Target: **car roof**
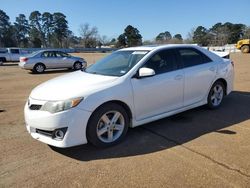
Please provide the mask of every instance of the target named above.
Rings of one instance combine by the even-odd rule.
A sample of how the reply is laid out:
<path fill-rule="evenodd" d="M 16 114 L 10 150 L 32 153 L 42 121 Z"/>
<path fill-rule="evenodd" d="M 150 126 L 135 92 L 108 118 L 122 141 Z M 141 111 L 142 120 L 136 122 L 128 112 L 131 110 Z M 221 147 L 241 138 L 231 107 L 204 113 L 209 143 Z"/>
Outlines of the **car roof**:
<path fill-rule="evenodd" d="M 46 52 L 49 51 L 47 52 L 52 51 L 55 52 L 53 51 L 60 52 L 64 52 L 62 50 L 54 49 L 46 49 L 42 50 L 39 50 L 39 52 Z"/>
<path fill-rule="evenodd" d="M 167 44 L 163 45 L 157 45 L 143 46 L 135 47 L 125 48 L 118 51 L 155 51 L 163 49 L 172 48 L 190 47 L 191 48 L 197 49 L 202 52 L 214 61 L 222 61 L 222 58 L 214 53 L 207 50 L 195 44 Z"/>
<path fill-rule="evenodd" d="M 176 47 L 197 47 L 197 45 L 191 44 L 166 44 L 164 45 L 149 45 L 145 46 L 133 47 L 126 48 L 119 50 L 122 51 L 127 51 L 131 50 L 136 51 L 136 50 L 141 51 L 147 51 L 158 50 L 167 48 Z"/>

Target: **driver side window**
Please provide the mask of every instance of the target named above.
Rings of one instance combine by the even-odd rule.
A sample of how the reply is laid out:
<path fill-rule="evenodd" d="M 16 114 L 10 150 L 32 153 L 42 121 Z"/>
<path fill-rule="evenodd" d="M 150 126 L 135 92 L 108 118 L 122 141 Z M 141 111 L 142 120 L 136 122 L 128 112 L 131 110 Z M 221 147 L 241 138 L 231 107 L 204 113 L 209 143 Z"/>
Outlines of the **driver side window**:
<path fill-rule="evenodd" d="M 163 50 L 153 55 L 146 63 L 143 67 L 150 68 L 154 70 L 156 74 L 160 74 L 176 70 L 177 69 L 178 69 L 177 63 L 175 58 L 175 54 L 174 50 Z"/>

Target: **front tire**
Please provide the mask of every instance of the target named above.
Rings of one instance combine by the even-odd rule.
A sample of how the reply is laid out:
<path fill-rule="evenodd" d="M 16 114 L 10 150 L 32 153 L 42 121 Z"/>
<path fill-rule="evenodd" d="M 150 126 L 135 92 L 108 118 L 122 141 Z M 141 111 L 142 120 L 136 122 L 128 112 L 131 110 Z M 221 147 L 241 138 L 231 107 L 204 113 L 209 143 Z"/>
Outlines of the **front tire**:
<path fill-rule="evenodd" d="M 120 142 L 125 136 L 127 132 L 129 123 L 129 118 L 124 108 L 117 104 L 113 103 L 108 103 L 98 108 L 92 115 L 88 123 L 87 128 L 87 138 L 90 143 L 97 147 L 106 147 L 114 145 Z"/>
<path fill-rule="evenodd" d="M 76 70 L 80 70 L 82 67 L 82 63 L 80 62 L 75 62 L 73 66 L 73 69 Z"/>
<path fill-rule="evenodd" d="M 210 109 L 214 109 L 218 108 L 221 104 L 225 95 L 225 87 L 223 83 L 219 81 L 216 81 L 211 88 L 208 96 L 208 106 Z"/>

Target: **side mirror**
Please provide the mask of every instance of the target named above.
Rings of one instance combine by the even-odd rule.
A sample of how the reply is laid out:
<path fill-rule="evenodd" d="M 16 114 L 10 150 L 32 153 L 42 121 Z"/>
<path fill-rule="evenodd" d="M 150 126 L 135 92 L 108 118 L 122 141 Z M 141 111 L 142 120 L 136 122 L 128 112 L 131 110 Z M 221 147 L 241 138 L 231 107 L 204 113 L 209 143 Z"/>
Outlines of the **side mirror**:
<path fill-rule="evenodd" d="M 139 71 L 139 76 L 138 74 L 139 78 L 147 77 L 150 77 L 155 75 L 155 71 L 153 69 L 147 68 L 140 68 Z"/>

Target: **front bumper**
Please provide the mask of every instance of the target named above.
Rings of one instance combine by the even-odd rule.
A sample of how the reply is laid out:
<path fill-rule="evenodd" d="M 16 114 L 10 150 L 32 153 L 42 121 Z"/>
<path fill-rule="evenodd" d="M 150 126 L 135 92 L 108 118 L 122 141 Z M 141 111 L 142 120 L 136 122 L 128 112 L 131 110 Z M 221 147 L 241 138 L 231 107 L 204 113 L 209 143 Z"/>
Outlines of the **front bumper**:
<path fill-rule="evenodd" d="M 91 115 L 91 112 L 86 111 L 79 109 L 76 107 L 65 111 L 52 114 L 49 112 L 38 110 L 31 110 L 26 102 L 24 110 L 26 127 L 33 138 L 40 141 L 53 146 L 60 147 L 64 148 L 88 143 L 87 142 L 86 133 L 86 128 L 88 120 Z M 53 136 L 46 135 L 41 133 L 42 132 L 37 130 L 52 132 L 57 129 L 61 129 L 62 128 L 68 128 L 62 140 L 57 140 L 53 138 Z M 37 101 L 36 99 L 35 103 L 42 105 L 46 101 Z M 32 102 L 34 103 L 34 99 Z"/>

